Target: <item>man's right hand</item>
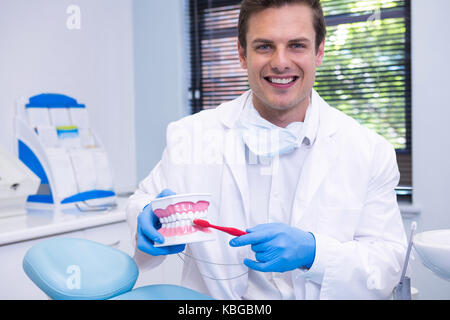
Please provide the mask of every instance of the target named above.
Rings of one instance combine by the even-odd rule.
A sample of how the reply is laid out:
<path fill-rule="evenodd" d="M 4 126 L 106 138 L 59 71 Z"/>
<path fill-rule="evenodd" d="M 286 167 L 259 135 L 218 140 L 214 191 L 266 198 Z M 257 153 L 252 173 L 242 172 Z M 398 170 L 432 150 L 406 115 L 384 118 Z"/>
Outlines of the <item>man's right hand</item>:
<path fill-rule="evenodd" d="M 151 203 L 144 207 L 144 208 L 138 217 L 137 226 L 137 246 L 139 250 L 154 256 L 173 254 L 178 253 L 184 250 L 186 245 L 184 244 L 162 247 L 154 247 L 154 242 L 162 243 L 164 242 L 164 238 L 157 230 L 162 227 L 158 217 L 154 214 Z M 165 189 L 156 197 L 159 198 L 177 194 L 169 189 Z"/>

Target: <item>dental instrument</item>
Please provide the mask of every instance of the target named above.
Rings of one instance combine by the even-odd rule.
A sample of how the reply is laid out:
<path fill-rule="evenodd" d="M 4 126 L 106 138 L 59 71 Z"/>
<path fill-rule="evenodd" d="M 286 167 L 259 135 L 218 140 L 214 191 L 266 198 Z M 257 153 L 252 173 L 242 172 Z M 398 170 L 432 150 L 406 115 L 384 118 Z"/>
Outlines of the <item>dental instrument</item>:
<path fill-rule="evenodd" d="M 414 221 L 411 225 L 409 242 L 408 245 L 404 263 L 400 281 L 396 288 L 394 293 L 396 300 L 411 300 L 411 279 L 406 276 L 406 272 L 409 260 L 412 247 L 414 234 L 418 224 Z"/>

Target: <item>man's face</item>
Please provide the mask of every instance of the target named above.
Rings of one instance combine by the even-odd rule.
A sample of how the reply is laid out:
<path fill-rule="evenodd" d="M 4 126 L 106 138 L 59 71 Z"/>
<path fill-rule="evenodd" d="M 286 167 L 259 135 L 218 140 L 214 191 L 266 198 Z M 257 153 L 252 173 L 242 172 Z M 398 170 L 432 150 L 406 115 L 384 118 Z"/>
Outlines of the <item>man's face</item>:
<path fill-rule="evenodd" d="M 293 114 L 301 114 L 297 112 L 292 113 L 291 110 L 302 110 L 303 116 L 309 103 L 309 98 L 315 79 L 316 67 L 321 66 L 324 48 L 324 43 L 322 43 L 316 53 L 315 34 L 312 11 L 308 6 L 295 4 L 296 5 L 286 5 L 279 8 L 269 8 L 253 15 L 249 18 L 246 38 L 247 46 L 246 51 L 238 44 L 240 61 L 243 68 L 247 69 L 250 88 L 252 89 L 255 108 L 266 118 L 281 116 L 288 113 Z M 292 121 L 303 121 L 303 119 L 296 119 Z"/>

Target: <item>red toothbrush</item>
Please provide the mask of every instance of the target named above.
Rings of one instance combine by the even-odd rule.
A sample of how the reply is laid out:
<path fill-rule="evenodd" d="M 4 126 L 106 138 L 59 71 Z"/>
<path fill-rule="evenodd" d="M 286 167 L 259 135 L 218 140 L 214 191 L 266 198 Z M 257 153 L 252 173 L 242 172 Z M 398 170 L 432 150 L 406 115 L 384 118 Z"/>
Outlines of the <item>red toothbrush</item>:
<path fill-rule="evenodd" d="M 193 222 L 196 225 L 202 227 L 208 227 L 216 229 L 227 233 L 231 235 L 237 236 L 241 236 L 249 233 L 246 232 L 235 228 L 227 227 L 216 226 L 209 223 L 208 221 L 200 219 L 194 219 Z"/>

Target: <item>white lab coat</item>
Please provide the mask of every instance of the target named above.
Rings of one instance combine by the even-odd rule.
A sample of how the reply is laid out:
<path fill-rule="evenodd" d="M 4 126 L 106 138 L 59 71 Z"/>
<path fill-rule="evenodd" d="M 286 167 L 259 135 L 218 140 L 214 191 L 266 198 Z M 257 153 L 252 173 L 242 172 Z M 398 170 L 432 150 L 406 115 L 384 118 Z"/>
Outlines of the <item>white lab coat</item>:
<path fill-rule="evenodd" d="M 297 299 L 388 299 L 399 280 L 406 249 L 406 238 L 394 190 L 399 180 L 399 175 L 394 148 L 385 139 L 329 105 L 313 90 L 312 101 L 320 110 L 320 122 L 316 140 L 306 161 L 296 189 L 291 221 L 286 221 L 289 225 L 314 233 L 316 240 L 316 256 L 313 266 L 308 270 L 297 269 L 290 272 Z M 167 145 L 160 161 L 130 198 L 127 208 L 127 219 L 135 240 L 138 214 L 164 187 L 179 193 L 212 193 L 212 199 L 208 218 L 212 223 L 244 229 L 248 227 L 249 207 L 249 194 L 245 161 L 245 147 L 234 127 L 250 91 L 241 96 L 212 110 L 206 110 L 169 124 L 167 131 Z M 218 299 L 240 299 L 246 291 L 248 280 L 243 259 L 251 254 L 250 246 L 233 249 L 228 243 L 232 236 L 217 231 L 215 241 L 188 244 L 186 248 L 186 254 L 202 261 L 238 265 L 224 266 L 206 263 L 186 257 L 183 268 L 182 285 L 199 291 Z M 135 259 L 141 269 L 156 267 L 165 257 L 153 257 L 136 249 Z M 230 280 L 218 281 L 210 278 Z"/>

